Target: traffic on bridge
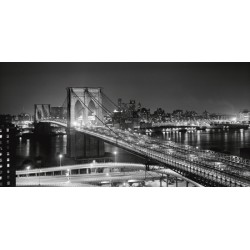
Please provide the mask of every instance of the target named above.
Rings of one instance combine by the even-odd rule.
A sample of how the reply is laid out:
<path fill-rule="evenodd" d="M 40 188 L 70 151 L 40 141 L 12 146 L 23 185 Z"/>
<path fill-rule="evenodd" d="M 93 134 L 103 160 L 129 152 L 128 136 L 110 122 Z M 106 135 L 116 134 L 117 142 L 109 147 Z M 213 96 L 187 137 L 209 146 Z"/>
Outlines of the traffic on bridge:
<path fill-rule="evenodd" d="M 101 139 L 106 142 L 117 146 L 132 153 L 171 169 L 178 173 L 199 183 L 205 186 L 240 186 L 250 186 L 250 161 L 236 156 L 228 155 L 214 152 L 210 150 L 202 150 L 198 148 L 187 145 L 180 144 L 170 141 L 164 141 L 152 138 L 148 136 L 137 133 L 131 130 L 122 130 L 107 126 L 81 126 L 75 122 L 72 126 L 75 130 L 95 137 Z M 67 125 L 66 121 L 47 120 L 43 120 L 43 122 L 49 122 L 58 124 L 66 127 Z"/>

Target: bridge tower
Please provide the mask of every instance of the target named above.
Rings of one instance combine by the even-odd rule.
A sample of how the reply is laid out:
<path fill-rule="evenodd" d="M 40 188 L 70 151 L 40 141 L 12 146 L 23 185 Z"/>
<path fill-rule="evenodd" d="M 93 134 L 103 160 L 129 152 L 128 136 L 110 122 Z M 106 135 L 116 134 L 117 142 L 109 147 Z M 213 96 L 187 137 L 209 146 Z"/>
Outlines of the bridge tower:
<path fill-rule="evenodd" d="M 103 141 L 76 131 L 73 127 L 76 125 L 88 125 L 92 124 L 97 125 L 102 125 L 103 118 L 102 103 L 102 95 L 101 88 L 79 87 L 68 87 L 67 90 L 67 134 L 68 132 L 67 149 L 68 155 L 71 157 L 80 158 L 103 157 L 105 153 L 104 148 L 104 143 Z"/>
<path fill-rule="evenodd" d="M 68 128 L 77 125 L 90 125 L 88 124 L 102 125 L 103 118 L 103 114 L 101 106 L 102 106 L 102 93 L 100 87 L 92 88 L 94 87 L 67 87 L 67 112 L 68 116 L 67 118 Z"/>

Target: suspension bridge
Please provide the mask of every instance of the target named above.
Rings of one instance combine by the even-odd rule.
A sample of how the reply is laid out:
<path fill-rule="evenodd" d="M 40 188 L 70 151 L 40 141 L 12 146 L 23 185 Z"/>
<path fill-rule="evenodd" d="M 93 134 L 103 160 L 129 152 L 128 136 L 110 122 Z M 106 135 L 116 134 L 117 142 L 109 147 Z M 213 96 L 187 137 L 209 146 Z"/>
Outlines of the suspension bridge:
<path fill-rule="evenodd" d="M 155 171 L 150 165 L 157 165 L 171 170 L 180 175 L 204 186 L 214 186 L 239 187 L 250 186 L 250 161 L 240 157 L 218 153 L 208 150 L 203 150 L 191 146 L 175 143 L 171 141 L 164 141 L 146 136 L 131 130 L 122 130 L 118 128 L 114 128 L 108 121 L 110 121 L 114 108 L 118 109 L 117 105 L 103 92 L 102 88 L 77 88 L 69 87 L 67 90 L 67 97 L 65 103 L 67 110 L 67 119 L 52 119 L 43 115 L 39 120 L 37 118 L 35 123 L 55 124 L 67 128 L 68 134 L 71 138 L 69 144 L 74 147 L 81 135 L 85 138 L 83 141 L 86 149 L 86 138 L 94 138 L 99 142 L 106 142 L 129 152 L 144 159 L 146 171 Z"/>

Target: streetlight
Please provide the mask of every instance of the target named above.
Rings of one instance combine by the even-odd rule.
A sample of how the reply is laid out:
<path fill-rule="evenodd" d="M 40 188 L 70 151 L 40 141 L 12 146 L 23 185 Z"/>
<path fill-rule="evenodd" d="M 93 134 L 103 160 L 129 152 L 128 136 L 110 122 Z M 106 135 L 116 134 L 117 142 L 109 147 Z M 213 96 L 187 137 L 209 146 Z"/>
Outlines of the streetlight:
<path fill-rule="evenodd" d="M 68 179 L 69 182 L 70 180 L 70 169 L 67 169 L 67 171 L 66 175 Z"/>
<path fill-rule="evenodd" d="M 115 158 L 115 162 L 116 164 L 116 159 L 117 151 L 114 151 Z"/>
<path fill-rule="evenodd" d="M 59 154 L 60 168 L 61 166 L 61 162 L 63 155 L 61 154 Z"/>
<path fill-rule="evenodd" d="M 26 168 L 27 171 L 29 171 L 31 167 L 29 164 Z M 28 178 L 28 173 L 27 176 Z"/>
<path fill-rule="evenodd" d="M 39 187 L 40 185 L 40 181 L 41 169 L 39 169 Z"/>
<path fill-rule="evenodd" d="M 107 175 L 105 176 L 110 177 L 109 180 L 110 178 L 110 187 L 112 187 L 112 183 L 111 178 L 110 174 L 108 173 L 105 174 Z"/>

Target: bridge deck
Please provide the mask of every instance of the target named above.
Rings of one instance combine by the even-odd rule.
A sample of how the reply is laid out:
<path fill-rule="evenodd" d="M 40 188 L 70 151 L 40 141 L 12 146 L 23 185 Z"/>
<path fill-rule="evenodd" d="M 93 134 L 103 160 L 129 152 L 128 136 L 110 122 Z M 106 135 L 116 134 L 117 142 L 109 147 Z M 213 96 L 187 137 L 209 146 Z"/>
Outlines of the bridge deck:
<path fill-rule="evenodd" d="M 118 129 L 103 127 L 71 127 L 78 131 L 90 135 L 122 148 L 128 151 L 152 160 L 161 164 L 167 165 L 177 172 L 190 176 L 196 176 L 198 179 L 201 178 L 210 182 L 211 183 L 218 183 L 218 185 L 227 186 L 250 186 L 250 161 L 236 156 L 217 153 L 209 150 L 202 150 L 186 145 L 175 143 L 171 141 L 162 141 L 158 139 L 154 139 L 147 136 L 134 133 L 130 131 L 123 131 Z M 66 127 L 66 123 L 62 121 L 45 120 L 44 122 L 51 122 Z"/>

